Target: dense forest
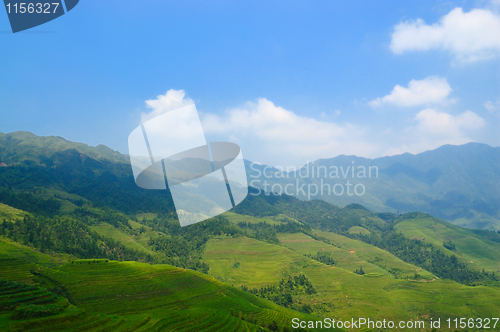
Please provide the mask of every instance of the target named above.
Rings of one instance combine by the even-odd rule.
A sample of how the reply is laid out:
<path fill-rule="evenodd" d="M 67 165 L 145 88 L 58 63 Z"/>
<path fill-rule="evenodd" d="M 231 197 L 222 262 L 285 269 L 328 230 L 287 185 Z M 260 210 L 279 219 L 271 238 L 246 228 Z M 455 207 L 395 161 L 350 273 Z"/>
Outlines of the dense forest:
<path fill-rule="evenodd" d="M 115 164 L 108 162 L 95 160 L 81 155 L 76 151 L 70 151 L 59 152 L 52 159 L 48 159 L 47 163 L 52 164 L 51 168 L 28 161 L 8 167 L 0 167 L 0 187 L 9 188 L 14 188 L 18 190 L 28 190 L 38 187 L 58 187 L 69 193 L 75 194 L 92 202 L 95 207 L 108 207 L 129 214 L 143 212 L 170 213 L 175 211 L 169 190 L 146 190 L 137 186 L 131 173 L 130 166 L 126 164 Z"/>
<path fill-rule="evenodd" d="M 116 228 L 125 227 L 129 229 L 132 229 L 127 216 L 122 213 L 118 212 L 106 207 L 102 208 L 81 207 L 74 210 L 72 215 L 79 220 L 80 220 L 89 225 L 93 225 L 98 224 L 102 222 L 108 223 Z"/>
<path fill-rule="evenodd" d="M 52 218 L 39 215 L 29 215 L 20 220 L 13 222 L 4 220 L 0 225 L 0 234 L 22 244 L 36 248 L 45 253 L 59 252 L 73 255 L 79 258 L 104 258 L 120 260 L 154 261 L 152 256 L 127 248 L 122 244 L 112 239 L 104 237 L 93 231 L 84 223 L 69 216 L 56 216 Z"/>
<path fill-rule="evenodd" d="M 41 198 L 34 195 L 28 192 L 19 192 L 17 193 L 7 188 L 0 187 L 0 201 L 4 204 L 8 205 L 21 210 L 33 213 L 48 216 L 54 216 L 59 210 L 61 206 L 61 202 L 53 198 L 45 199 Z"/>

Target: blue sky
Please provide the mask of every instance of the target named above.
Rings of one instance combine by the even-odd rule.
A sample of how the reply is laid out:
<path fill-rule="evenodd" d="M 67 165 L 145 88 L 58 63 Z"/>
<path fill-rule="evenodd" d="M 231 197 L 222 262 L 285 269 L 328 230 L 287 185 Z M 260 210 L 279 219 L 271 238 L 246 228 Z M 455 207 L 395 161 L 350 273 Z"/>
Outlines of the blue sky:
<path fill-rule="evenodd" d="M 353 154 L 371 158 L 405 152 L 417 153 L 446 144 L 462 144 L 471 140 L 499 147 L 500 102 L 500 1 L 181 1 L 82 0 L 75 9 L 56 20 L 24 32 L 11 34 L 6 12 L 0 14 L 0 132 L 24 130 L 45 136 L 54 135 L 92 145 L 103 144 L 127 154 L 127 136 L 141 122 L 141 114 L 155 111 L 144 102 L 159 98 L 168 103 L 196 103 L 208 141 L 231 141 L 241 145 L 245 159 L 275 165 L 300 165 L 310 160 L 333 157 L 339 154 Z"/>

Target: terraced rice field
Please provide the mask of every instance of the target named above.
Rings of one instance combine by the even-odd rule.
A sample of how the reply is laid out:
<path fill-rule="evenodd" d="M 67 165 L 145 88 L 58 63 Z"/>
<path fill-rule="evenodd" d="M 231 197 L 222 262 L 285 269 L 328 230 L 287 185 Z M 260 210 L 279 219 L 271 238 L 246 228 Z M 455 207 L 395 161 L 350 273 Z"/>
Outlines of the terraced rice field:
<path fill-rule="evenodd" d="M 237 214 L 235 213 L 230 212 L 226 212 L 222 214 L 225 218 L 232 223 L 237 224 L 241 222 L 244 222 L 252 224 L 260 223 L 264 222 L 271 225 L 277 225 L 281 223 L 279 218 L 272 217 L 266 218 L 267 217 L 262 218 L 258 218 L 250 216 Z"/>
<path fill-rule="evenodd" d="M 153 265 L 135 262 L 115 262 L 102 259 L 93 260 L 77 260 L 66 255 L 52 255 L 43 254 L 25 246 L 0 238 L 0 278 L 22 282 L 0 289 L 0 307 L 3 300 L 18 301 L 16 305 L 0 309 L 0 331 L 121 331 L 126 332 L 143 331 L 260 331 L 274 321 L 289 326 L 292 318 L 313 319 L 318 318 L 284 308 L 225 284 L 207 275 L 166 265 Z M 42 317 L 14 318 L 13 313 L 22 305 L 55 305 L 63 308 Z M 36 287 L 42 283 L 46 288 Z M 52 289 L 62 294 L 57 296 Z"/>
<path fill-rule="evenodd" d="M 397 279 L 387 271 L 391 268 L 398 268 L 406 273 L 429 273 L 422 270 L 416 271 L 417 267 L 403 262 L 391 254 L 363 243 L 331 233 L 330 238 L 336 246 L 315 240 L 304 234 L 279 234 L 278 237 L 283 245 L 270 244 L 248 238 L 228 239 L 212 239 L 208 241 L 204 258 L 211 264 L 210 274 L 236 286 L 243 284 L 249 287 L 263 287 L 254 280 L 264 280 L 269 284 L 276 284 L 286 275 L 302 273 L 308 278 L 318 292 L 310 296 L 296 295 L 301 303 L 311 305 L 316 316 L 347 319 L 361 317 L 369 317 L 381 319 L 415 319 L 424 315 L 435 317 L 475 317 L 495 315 L 500 305 L 500 293 L 497 288 L 480 286 L 474 287 L 462 285 L 452 281 L 434 280 L 419 280 Z M 314 254 L 319 251 L 330 251 L 339 265 L 329 266 L 309 258 L 304 254 Z M 361 264 L 368 273 L 362 277 L 352 271 Z M 326 237 L 326 233 L 314 232 Z"/>
<path fill-rule="evenodd" d="M 30 248 L 23 246 L 19 244 L 0 237 L 0 279 L 19 281 L 30 283 L 32 283 L 34 279 L 33 274 L 29 271 L 34 271 L 46 267 L 57 267 L 67 262 L 70 258 L 66 255 L 57 254 L 53 256 L 39 253 Z"/>
<path fill-rule="evenodd" d="M 480 270 L 483 268 L 488 271 L 500 271 L 500 250 L 497 242 L 490 241 L 486 239 L 478 234 L 471 233 L 471 231 L 442 221 L 432 217 L 423 215 L 420 218 L 405 220 L 396 224 L 395 229 L 401 232 L 409 238 L 418 238 L 438 246 L 444 252 L 450 255 L 455 254 L 464 261 L 470 264 L 471 268 Z M 444 241 L 451 241 L 456 247 L 455 251 L 449 250 L 442 246 Z"/>
<path fill-rule="evenodd" d="M 33 276 L 30 272 L 30 270 L 37 267 L 37 265 L 29 262 L 13 258 L 0 258 L 0 267 L 1 265 L 0 274 L 0 278 L 7 280 L 25 281 L 28 282 L 32 280 Z"/>
<path fill-rule="evenodd" d="M 65 265 L 58 269 L 45 269 L 40 274 L 65 286 L 72 295 L 75 304 L 67 309 L 71 318 L 67 324 L 62 314 L 47 318 L 45 324 L 50 327 L 41 327 L 25 321 L 21 324 L 24 329 L 46 331 L 58 330 L 65 331 L 259 331 L 261 327 L 275 321 L 279 324 L 289 325 L 293 317 L 315 319 L 313 317 L 284 308 L 224 284 L 206 275 L 165 265 L 152 265 L 133 262 L 116 262 L 101 260 L 80 260 Z"/>
<path fill-rule="evenodd" d="M 427 271 L 405 262 L 388 252 L 360 241 L 348 238 L 338 234 L 313 230 L 314 234 L 330 241 L 333 245 L 328 244 L 322 241 L 318 241 L 304 234 L 280 234 L 279 239 L 285 246 L 304 254 L 316 254 L 318 251 L 331 252 L 337 266 L 352 271 L 362 266 L 366 273 L 371 272 L 389 276 L 396 276 L 403 278 L 419 273 L 421 277 L 430 280 L 435 279 L 434 275 Z"/>

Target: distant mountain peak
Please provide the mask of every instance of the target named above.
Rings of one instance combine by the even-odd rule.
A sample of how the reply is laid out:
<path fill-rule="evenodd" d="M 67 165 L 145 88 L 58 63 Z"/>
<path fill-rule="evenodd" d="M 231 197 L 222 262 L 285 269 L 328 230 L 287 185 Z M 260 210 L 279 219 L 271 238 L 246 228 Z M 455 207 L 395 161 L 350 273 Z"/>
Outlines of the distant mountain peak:
<path fill-rule="evenodd" d="M 38 136 L 30 132 L 24 131 L 19 131 L 10 133 L 0 133 L 0 161 L 9 164 L 17 164 L 25 161 L 29 161 L 41 164 L 44 159 L 49 158 L 58 153 L 69 150 L 74 150 L 76 154 L 82 154 L 91 158 L 101 160 L 106 160 L 114 162 L 128 163 L 128 157 L 101 144 L 96 147 L 93 147 L 83 143 L 72 142 L 60 136 Z"/>

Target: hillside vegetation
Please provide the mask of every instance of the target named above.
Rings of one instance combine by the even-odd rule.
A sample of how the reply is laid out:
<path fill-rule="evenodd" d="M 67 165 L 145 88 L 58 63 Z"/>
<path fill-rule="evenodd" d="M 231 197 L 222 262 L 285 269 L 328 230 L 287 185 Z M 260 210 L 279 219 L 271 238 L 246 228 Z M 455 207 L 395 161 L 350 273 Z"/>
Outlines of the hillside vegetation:
<path fill-rule="evenodd" d="M 152 265 L 134 262 L 119 262 L 100 259 L 86 260 L 75 260 L 68 256 L 61 260 L 36 252 L 29 248 L 0 240 L 0 259 L 3 265 L 10 260 L 9 271 L 2 269 L 1 277 L 25 281 L 30 283 L 0 281 L 0 329 L 16 331 L 71 331 L 80 330 L 99 331 L 103 330 L 120 331 L 174 330 L 180 327 L 187 331 L 256 331 L 269 327 L 282 330 L 293 317 L 312 320 L 317 318 L 284 308 L 222 283 L 203 274 L 166 265 Z M 18 264 L 26 261 L 25 257 L 34 263 Z M 33 282 L 42 286 L 32 286 Z M 15 254 L 9 254 L 15 249 Z"/>
<path fill-rule="evenodd" d="M 169 191 L 142 190 L 136 186 L 127 164 L 108 150 L 76 145 L 58 138 L 36 138 L 24 133 L 0 137 L 0 142 L 5 147 L 1 155 L 13 163 L 0 169 L 0 277 L 0 304 L 6 301 L 0 312 L 0 330 L 91 331 L 161 331 L 165 330 L 220 331 L 257 330 L 288 331 L 293 317 L 309 320 L 325 318 L 345 319 L 367 317 L 374 319 L 411 320 L 437 318 L 494 317 L 500 308 L 499 278 L 500 234 L 490 231 L 465 229 L 423 213 L 375 213 L 357 203 L 339 207 L 320 200 L 302 201 L 290 196 L 261 193 L 250 187 L 250 195 L 232 211 L 188 227 L 180 227 Z"/>

